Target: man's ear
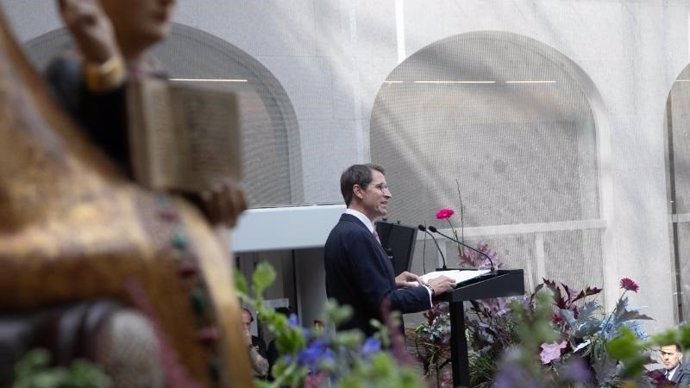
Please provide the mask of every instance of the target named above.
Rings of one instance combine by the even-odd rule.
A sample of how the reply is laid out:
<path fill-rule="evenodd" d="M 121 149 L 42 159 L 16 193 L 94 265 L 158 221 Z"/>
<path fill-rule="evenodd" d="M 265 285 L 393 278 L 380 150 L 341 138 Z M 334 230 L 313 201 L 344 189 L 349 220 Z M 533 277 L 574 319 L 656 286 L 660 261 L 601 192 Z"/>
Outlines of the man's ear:
<path fill-rule="evenodd" d="M 362 199 L 363 197 L 363 192 L 364 190 L 357 184 L 353 186 L 353 195 L 359 199 Z"/>

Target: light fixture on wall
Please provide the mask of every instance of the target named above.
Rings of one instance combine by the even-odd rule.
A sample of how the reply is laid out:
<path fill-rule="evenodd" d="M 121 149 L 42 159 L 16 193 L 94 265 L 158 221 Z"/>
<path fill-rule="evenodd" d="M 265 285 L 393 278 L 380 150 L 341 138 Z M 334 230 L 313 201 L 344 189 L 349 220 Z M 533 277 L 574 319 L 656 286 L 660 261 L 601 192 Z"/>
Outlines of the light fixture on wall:
<path fill-rule="evenodd" d="M 516 80 L 514 81 L 505 81 L 506 84 L 552 84 L 556 83 L 556 81 L 550 80 Z"/>
<path fill-rule="evenodd" d="M 171 78 L 170 81 L 185 82 L 225 82 L 244 83 L 248 82 L 247 79 L 213 79 L 191 78 L 187 79 L 185 78 Z"/>
<path fill-rule="evenodd" d="M 414 81 L 415 84 L 494 84 L 497 82 L 495 81 L 482 81 L 474 80 L 476 81 L 460 80 L 423 80 L 418 81 Z"/>

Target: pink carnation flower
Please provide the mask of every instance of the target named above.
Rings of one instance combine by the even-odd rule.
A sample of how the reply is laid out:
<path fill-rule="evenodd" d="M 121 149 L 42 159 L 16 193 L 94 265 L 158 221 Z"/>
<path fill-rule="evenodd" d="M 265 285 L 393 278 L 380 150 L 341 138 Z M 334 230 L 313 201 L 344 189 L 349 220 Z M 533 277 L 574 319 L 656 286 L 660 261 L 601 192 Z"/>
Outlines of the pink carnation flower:
<path fill-rule="evenodd" d="M 436 218 L 440 220 L 447 220 L 454 215 L 454 210 L 449 208 L 443 208 L 445 209 L 440 209 L 436 214 Z"/>
<path fill-rule="evenodd" d="M 630 291 L 637 292 L 639 288 L 639 287 L 632 279 L 628 278 L 622 278 L 620 282 L 620 288 Z"/>

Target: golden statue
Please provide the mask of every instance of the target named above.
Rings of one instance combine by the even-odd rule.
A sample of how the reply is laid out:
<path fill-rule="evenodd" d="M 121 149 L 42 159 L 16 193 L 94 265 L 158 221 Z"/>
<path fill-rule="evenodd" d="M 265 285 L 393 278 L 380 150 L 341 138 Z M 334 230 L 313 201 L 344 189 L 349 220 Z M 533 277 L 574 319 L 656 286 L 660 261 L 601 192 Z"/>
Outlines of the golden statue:
<path fill-rule="evenodd" d="M 146 316 L 168 350 L 161 355 L 171 359 L 202 386 L 251 387 L 250 366 L 243 337 L 239 302 L 233 288 L 232 269 L 227 252 L 200 211 L 179 197 L 145 191 L 125 178 L 99 148 L 94 146 L 50 96 L 43 81 L 30 65 L 11 34 L 4 16 L 0 17 L 0 311 L 30 311 L 69 302 L 108 299 L 121 301 Z"/>

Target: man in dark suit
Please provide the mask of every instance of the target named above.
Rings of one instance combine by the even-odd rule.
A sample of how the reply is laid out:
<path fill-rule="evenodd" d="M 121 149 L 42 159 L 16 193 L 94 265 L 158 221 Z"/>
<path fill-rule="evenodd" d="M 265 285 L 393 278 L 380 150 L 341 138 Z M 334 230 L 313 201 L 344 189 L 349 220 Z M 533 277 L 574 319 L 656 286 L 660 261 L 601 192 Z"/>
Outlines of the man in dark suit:
<path fill-rule="evenodd" d="M 345 170 L 341 177 L 341 190 L 347 209 L 331 232 L 325 245 L 326 290 L 328 298 L 334 298 L 342 305 L 350 305 L 353 309 L 353 315 L 350 320 L 341 325 L 340 329 L 360 329 L 368 336 L 374 333 L 375 329 L 369 323 L 372 318 L 383 322 L 381 307 L 383 301 L 388 299 L 390 308 L 405 314 L 430 309 L 432 297 L 451 290 L 454 282 L 449 278 L 444 276 L 433 279 L 427 284 L 423 283 L 418 276 L 406 271 L 395 277 L 392 265 L 375 232 L 373 221 L 386 215 L 388 202 L 392 196 L 385 178 L 385 170 L 380 166 L 368 164 L 365 165 L 354 165 Z"/>
<path fill-rule="evenodd" d="M 665 367 L 656 371 L 663 373 L 666 379 L 667 380 L 675 383 L 675 387 L 684 387 L 682 388 L 690 387 L 690 370 L 688 370 L 682 362 L 683 356 L 682 347 L 678 344 L 672 344 L 668 345 L 664 345 L 660 347 L 659 351 L 662 363 Z"/>

